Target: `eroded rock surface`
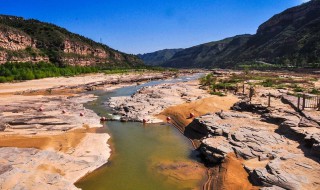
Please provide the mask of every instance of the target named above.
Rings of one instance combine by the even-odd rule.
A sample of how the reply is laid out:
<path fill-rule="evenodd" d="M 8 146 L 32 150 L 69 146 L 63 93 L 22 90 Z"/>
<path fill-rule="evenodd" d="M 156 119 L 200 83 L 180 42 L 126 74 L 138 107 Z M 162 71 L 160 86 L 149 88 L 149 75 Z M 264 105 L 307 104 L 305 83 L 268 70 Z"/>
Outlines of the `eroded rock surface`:
<path fill-rule="evenodd" d="M 153 116 L 158 114 L 162 111 L 170 106 L 184 103 L 199 99 L 204 97 L 208 97 L 207 92 L 198 88 L 190 88 L 190 86 L 198 86 L 198 84 L 191 83 L 185 82 L 180 83 L 170 84 L 171 83 L 142 88 L 130 97 L 112 97 L 107 103 L 108 106 L 114 109 L 117 114 L 122 115 L 123 120 L 137 121 L 141 122 L 145 120 L 150 123 L 157 122 L 163 122 Z"/>
<path fill-rule="evenodd" d="M 77 189 L 74 185 L 75 182 L 87 173 L 96 169 L 106 163 L 110 155 L 110 149 L 106 143 L 109 138 L 108 134 L 87 133 L 90 127 L 100 127 L 99 117 L 92 111 L 85 109 L 82 104 L 95 98 L 91 95 L 69 96 L 71 97 L 61 96 L 14 96 L 15 101 L 14 103 L 1 96 L 0 109 L 0 117 L 2 132 L 0 132 L 0 189 Z M 83 112 L 83 116 L 79 115 Z"/>
<path fill-rule="evenodd" d="M 320 181 L 317 177 L 320 173 L 320 167 L 318 155 L 319 145 L 318 124 L 286 106 L 269 108 L 254 103 L 250 107 L 249 102 L 244 101 L 235 105 L 237 111 L 220 112 L 207 114 L 197 118 L 187 127 L 197 133 L 204 134 L 201 143 L 200 150 L 208 162 L 216 164 L 222 162 L 228 154 L 234 153 L 239 157 L 245 159 L 244 166 L 248 173 L 253 184 L 266 187 L 265 189 L 315 189 L 319 188 Z M 248 112 L 251 108 L 252 112 Z"/>

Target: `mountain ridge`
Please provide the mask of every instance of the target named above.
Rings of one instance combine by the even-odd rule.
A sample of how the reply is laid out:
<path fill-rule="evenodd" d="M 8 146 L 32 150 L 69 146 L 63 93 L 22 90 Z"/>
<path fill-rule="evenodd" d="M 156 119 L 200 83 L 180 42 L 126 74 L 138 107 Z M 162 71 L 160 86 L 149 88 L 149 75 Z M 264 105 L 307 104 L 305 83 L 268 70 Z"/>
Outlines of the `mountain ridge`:
<path fill-rule="evenodd" d="M 103 64 L 110 66 L 134 66 L 143 64 L 141 60 L 135 56 L 115 50 L 104 44 L 96 42 L 88 38 L 75 33 L 70 32 L 66 29 L 50 23 L 43 22 L 33 19 L 24 19 L 23 17 L 19 17 L 6 15 L 0 15 L 0 64 L 7 62 L 33 62 L 46 61 L 61 65 L 62 64 L 86 66 L 90 65 Z"/>
<path fill-rule="evenodd" d="M 233 37 L 229 37 L 218 41 L 210 42 L 187 48 L 177 53 L 169 60 L 162 65 L 168 67 L 186 67 L 185 64 L 188 64 L 187 67 L 193 67 L 191 68 L 201 67 L 205 67 L 212 62 L 217 62 L 228 56 L 234 49 L 246 42 L 252 36 L 249 34 L 245 34 L 239 35 Z"/>
<path fill-rule="evenodd" d="M 172 58 L 174 55 L 176 53 L 183 50 L 183 48 L 178 48 L 174 49 L 167 49 L 159 50 L 154 52 L 141 54 L 137 54 L 138 57 L 143 60 L 146 65 L 157 66 L 155 65 L 160 65 L 166 61 Z"/>
<path fill-rule="evenodd" d="M 274 65 L 293 66 L 301 67 L 319 65 L 320 61 L 320 0 L 312 0 L 298 6 L 287 9 L 280 13 L 275 15 L 260 25 L 257 30 L 257 33 L 252 35 L 239 35 L 221 40 L 202 44 L 185 49 L 177 53 L 170 59 L 161 65 L 167 67 L 186 68 L 211 68 L 215 67 L 226 68 L 232 68 L 244 64 L 253 64 L 259 62 L 266 62 Z M 231 43 L 230 39 L 235 40 Z"/>

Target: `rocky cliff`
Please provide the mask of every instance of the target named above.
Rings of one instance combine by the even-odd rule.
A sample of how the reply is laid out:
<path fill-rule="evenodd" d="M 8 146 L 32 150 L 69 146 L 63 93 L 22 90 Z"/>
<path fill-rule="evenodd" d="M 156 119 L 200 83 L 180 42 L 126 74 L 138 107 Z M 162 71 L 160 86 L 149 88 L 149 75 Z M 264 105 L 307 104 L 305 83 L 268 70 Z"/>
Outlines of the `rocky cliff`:
<path fill-rule="evenodd" d="M 63 52 L 68 53 L 74 53 L 80 55 L 88 56 L 92 56 L 102 58 L 106 58 L 110 56 L 108 53 L 101 48 L 93 48 L 85 44 L 81 44 L 73 41 L 71 41 L 67 39 L 67 40 L 64 41 L 63 46 Z"/>
<path fill-rule="evenodd" d="M 98 43 L 77 34 L 72 33 L 55 25 L 38 21 L 33 19 L 27 20 L 19 17 L 0 15 L 0 64 L 7 62 L 30 62 L 49 61 L 57 64 L 82 65 L 80 66 L 89 65 L 104 64 L 110 66 L 116 65 L 119 66 L 132 66 L 141 65 L 142 61 L 137 57 L 120 52 L 109 47 L 101 43 Z"/>
<path fill-rule="evenodd" d="M 27 51 L 32 49 L 36 50 L 35 47 L 35 42 L 30 36 L 23 32 L 7 26 L 0 24 L 0 64 L 4 63 L 8 61 L 15 62 L 29 62 L 48 61 L 48 57 L 43 55 L 38 55 L 35 50 L 33 53 L 28 53 Z"/>
<path fill-rule="evenodd" d="M 5 49 L 12 50 L 16 50 L 27 49 L 25 48 L 34 46 L 34 44 L 31 37 L 23 32 L 16 30 L 12 28 L 6 27 L 4 25 L 0 25 L 0 46 Z"/>

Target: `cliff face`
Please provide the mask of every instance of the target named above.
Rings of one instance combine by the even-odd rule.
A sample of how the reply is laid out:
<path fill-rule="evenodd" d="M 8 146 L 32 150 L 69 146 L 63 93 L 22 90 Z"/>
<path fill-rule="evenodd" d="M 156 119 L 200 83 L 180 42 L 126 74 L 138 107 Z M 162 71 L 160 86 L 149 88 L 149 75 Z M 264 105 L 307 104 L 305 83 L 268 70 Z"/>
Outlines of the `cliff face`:
<path fill-rule="evenodd" d="M 0 64 L 2 64 L 6 62 L 7 60 L 7 53 L 3 51 L 0 50 Z"/>
<path fill-rule="evenodd" d="M 130 66 L 143 65 L 142 61 L 136 56 L 126 54 L 113 49 L 105 45 L 76 34 L 70 32 L 53 24 L 45 23 L 35 20 L 26 20 L 20 17 L 0 15 L 0 64 L 7 62 L 30 62 L 49 61 L 53 63 L 85 66 L 103 64 L 113 66 Z"/>
<path fill-rule="evenodd" d="M 33 39 L 28 35 L 25 33 L 6 26 L 0 25 L 0 64 L 2 64 L 9 61 L 12 62 L 30 62 L 49 61 L 48 57 L 44 55 L 40 55 L 38 50 L 35 47 L 35 43 Z M 33 52 L 28 53 L 25 49 L 32 50 L 33 48 Z"/>
<path fill-rule="evenodd" d="M 84 44 L 76 43 L 78 42 L 73 42 L 69 40 L 65 40 L 64 43 L 63 52 L 68 53 L 72 53 L 85 56 L 94 56 L 100 58 L 107 58 L 110 56 L 107 52 L 102 49 L 98 48 L 95 49 L 91 47 Z"/>
<path fill-rule="evenodd" d="M 32 41 L 31 37 L 24 33 L 13 29 L 7 28 L 3 26 L 0 25 L 0 47 L 10 50 L 18 50 L 25 49 L 34 45 L 33 41 Z"/>

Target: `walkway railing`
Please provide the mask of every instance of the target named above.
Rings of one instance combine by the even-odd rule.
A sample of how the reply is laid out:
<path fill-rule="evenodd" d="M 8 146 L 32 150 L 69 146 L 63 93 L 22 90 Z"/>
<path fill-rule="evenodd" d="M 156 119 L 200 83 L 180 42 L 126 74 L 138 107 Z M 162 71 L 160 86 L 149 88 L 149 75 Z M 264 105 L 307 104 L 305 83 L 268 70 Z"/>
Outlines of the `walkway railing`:
<path fill-rule="evenodd" d="M 320 107 L 320 96 L 314 96 L 303 94 L 302 97 L 298 97 L 298 103 L 297 108 L 301 110 L 304 110 L 305 108 L 318 109 L 319 111 Z"/>

